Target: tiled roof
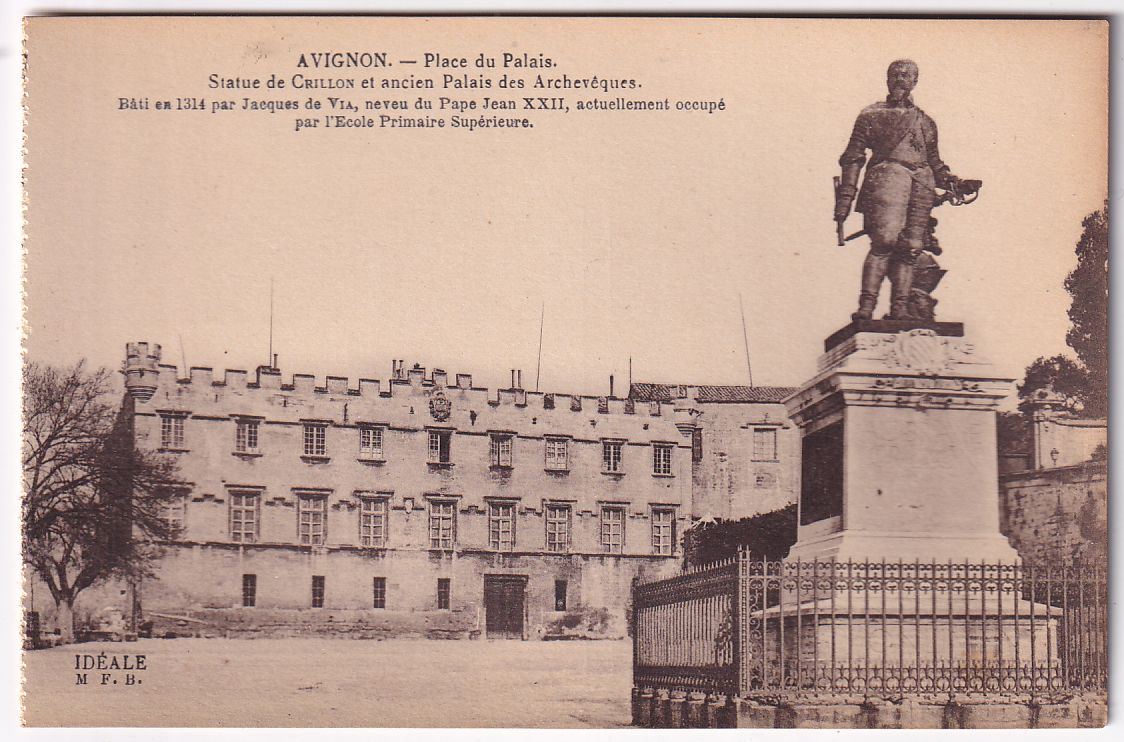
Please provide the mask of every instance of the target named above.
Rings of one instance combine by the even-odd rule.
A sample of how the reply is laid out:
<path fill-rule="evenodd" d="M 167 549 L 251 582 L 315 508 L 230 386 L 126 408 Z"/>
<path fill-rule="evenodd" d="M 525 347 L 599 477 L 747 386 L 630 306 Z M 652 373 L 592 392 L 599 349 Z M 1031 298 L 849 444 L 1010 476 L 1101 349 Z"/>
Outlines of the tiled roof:
<path fill-rule="evenodd" d="M 672 397 L 670 389 L 673 385 L 666 384 L 646 383 L 632 383 L 629 392 L 629 397 L 634 400 L 640 402 L 663 401 L 670 401 Z"/>
<path fill-rule="evenodd" d="M 798 390 L 792 387 L 703 385 L 694 387 L 697 391 L 698 402 L 743 402 L 747 403 L 762 402 L 778 403 Z M 678 396 L 678 385 L 637 382 L 631 385 L 629 395 L 634 400 L 643 402 L 652 401 L 669 401 Z"/>
<path fill-rule="evenodd" d="M 698 402 L 779 402 L 798 390 L 792 387 L 754 386 L 699 386 L 697 396 Z"/>

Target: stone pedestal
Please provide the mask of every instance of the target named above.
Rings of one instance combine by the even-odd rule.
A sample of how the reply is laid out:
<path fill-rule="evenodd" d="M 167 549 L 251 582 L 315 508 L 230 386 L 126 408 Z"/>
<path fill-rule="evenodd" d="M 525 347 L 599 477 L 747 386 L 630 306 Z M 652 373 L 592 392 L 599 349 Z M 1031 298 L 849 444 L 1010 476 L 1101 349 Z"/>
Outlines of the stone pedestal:
<path fill-rule="evenodd" d="M 1019 557 L 999 530 L 996 410 L 1013 386 L 968 341 L 959 323 L 886 322 L 856 321 L 829 337 L 815 376 L 785 402 L 790 416 L 802 430 L 802 471 L 798 539 L 789 554 L 789 559 L 853 560 L 1015 562 Z"/>
<path fill-rule="evenodd" d="M 1041 692 L 1055 690 L 1063 678 L 1057 662 L 1059 642 L 1058 609 L 995 591 L 969 595 L 926 589 L 924 599 L 911 593 L 856 596 L 854 602 L 838 594 L 831 600 L 806 601 L 783 610 L 778 605 L 750 617 L 751 634 L 762 638 L 761 646 L 749 646 L 749 678 L 751 686 L 815 689 L 824 692 L 872 694 L 975 692 Z"/>

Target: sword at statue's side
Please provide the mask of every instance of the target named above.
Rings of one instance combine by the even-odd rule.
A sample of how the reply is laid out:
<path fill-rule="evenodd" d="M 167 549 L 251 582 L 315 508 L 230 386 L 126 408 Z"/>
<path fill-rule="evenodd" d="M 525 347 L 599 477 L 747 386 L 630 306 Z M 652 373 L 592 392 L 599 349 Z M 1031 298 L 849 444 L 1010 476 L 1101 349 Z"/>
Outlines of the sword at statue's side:
<path fill-rule="evenodd" d="M 850 241 L 867 234 L 867 230 L 865 228 L 848 236 L 844 237 L 844 221 L 841 220 L 836 222 L 837 228 L 837 246 L 844 246 L 846 242 Z M 839 189 L 841 186 L 841 176 L 833 176 L 833 182 L 834 190 L 837 198 Z"/>
<path fill-rule="evenodd" d="M 837 220 L 837 246 L 844 246 L 845 242 L 844 231 L 844 220 Z M 838 199 L 838 193 L 841 186 L 841 176 L 833 176 L 833 187 L 836 200 Z"/>

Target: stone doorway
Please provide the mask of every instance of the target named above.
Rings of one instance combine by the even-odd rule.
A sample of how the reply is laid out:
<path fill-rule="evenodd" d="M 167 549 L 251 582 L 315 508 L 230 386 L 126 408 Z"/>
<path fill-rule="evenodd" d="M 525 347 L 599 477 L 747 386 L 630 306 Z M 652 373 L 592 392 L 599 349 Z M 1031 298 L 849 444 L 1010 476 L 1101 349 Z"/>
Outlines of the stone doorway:
<path fill-rule="evenodd" d="M 492 639 L 524 639 L 525 592 L 527 577 L 518 575 L 484 575 L 484 594 L 486 629 L 486 637 Z"/>

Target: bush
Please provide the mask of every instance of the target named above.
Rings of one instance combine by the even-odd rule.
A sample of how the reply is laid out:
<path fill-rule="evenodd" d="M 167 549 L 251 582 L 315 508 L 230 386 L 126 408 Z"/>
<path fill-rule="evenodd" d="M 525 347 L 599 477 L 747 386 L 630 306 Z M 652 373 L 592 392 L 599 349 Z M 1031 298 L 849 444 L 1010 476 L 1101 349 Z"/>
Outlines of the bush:
<path fill-rule="evenodd" d="M 548 637 L 583 638 L 600 638 L 610 633 L 612 621 L 608 608 L 583 606 L 577 609 L 567 612 L 545 625 L 544 635 Z"/>
<path fill-rule="evenodd" d="M 779 560 L 784 558 L 796 540 L 797 506 L 793 504 L 779 510 L 736 520 L 697 524 L 686 533 L 684 540 L 685 559 L 688 565 L 700 565 L 735 558 L 740 547 L 747 547 L 755 559 Z"/>

